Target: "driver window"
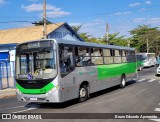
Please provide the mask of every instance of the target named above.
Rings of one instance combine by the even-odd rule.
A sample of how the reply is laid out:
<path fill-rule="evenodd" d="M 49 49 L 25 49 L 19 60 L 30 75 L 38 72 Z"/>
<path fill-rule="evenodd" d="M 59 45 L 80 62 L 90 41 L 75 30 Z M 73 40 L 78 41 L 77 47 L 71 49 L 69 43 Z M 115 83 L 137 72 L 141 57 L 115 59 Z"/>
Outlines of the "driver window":
<path fill-rule="evenodd" d="M 74 62 L 73 58 L 74 60 L 73 55 L 74 57 L 73 52 L 74 52 L 72 47 L 68 46 L 61 46 L 60 49 L 60 55 L 59 53 L 60 61 L 60 68 L 61 76 L 63 77 L 70 73 L 70 72 L 74 70 Z"/>

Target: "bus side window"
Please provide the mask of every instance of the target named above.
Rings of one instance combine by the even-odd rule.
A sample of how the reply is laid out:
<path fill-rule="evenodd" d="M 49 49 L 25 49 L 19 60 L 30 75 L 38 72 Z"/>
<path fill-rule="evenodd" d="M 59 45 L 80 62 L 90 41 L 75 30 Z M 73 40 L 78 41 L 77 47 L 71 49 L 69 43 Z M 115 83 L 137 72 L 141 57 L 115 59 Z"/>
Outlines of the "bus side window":
<path fill-rule="evenodd" d="M 121 57 L 120 50 L 115 50 L 114 63 L 121 63 Z"/>
<path fill-rule="evenodd" d="M 76 62 L 76 66 L 90 66 L 91 65 L 90 52 L 89 47 L 75 47 Z"/>
<path fill-rule="evenodd" d="M 113 62 L 113 56 L 111 56 L 111 49 L 103 49 L 104 63 L 107 64 L 112 64 Z"/>
<path fill-rule="evenodd" d="M 91 52 L 92 64 L 95 65 L 99 65 L 103 64 L 103 56 L 102 58 L 103 54 L 102 49 L 98 48 L 91 48 L 92 51 Z"/>

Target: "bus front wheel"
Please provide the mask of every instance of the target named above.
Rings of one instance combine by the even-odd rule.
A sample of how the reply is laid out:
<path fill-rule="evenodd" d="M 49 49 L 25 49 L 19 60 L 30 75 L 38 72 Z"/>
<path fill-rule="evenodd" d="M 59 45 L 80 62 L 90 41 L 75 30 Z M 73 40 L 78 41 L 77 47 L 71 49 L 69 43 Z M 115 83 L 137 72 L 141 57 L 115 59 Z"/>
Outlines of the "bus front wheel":
<path fill-rule="evenodd" d="M 80 87 L 79 94 L 79 102 L 83 102 L 87 101 L 88 97 L 88 89 L 86 85 L 84 85 Z"/>
<path fill-rule="evenodd" d="M 126 86 L 126 77 L 123 75 L 122 74 L 120 87 L 123 88 Z"/>

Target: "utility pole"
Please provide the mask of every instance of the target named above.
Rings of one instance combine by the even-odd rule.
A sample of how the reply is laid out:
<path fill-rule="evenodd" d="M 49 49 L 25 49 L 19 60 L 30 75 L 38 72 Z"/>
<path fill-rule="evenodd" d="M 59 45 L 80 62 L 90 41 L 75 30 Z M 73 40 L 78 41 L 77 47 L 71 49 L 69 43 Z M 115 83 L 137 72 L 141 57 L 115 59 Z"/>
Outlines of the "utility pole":
<path fill-rule="evenodd" d="M 130 40 L 126 41 L 128 42 L 128 47 L 130 47 Z"/>
<path fill-rule="evenodd" d="M 106 24 L 106 33 L 105 37 L 106 39 L 106 43 L 109 44 L 109 26 L 107 22 Z"/>
<path fill-rule="evenodd" d="M 149 44 L 148 39 L 148 34 L 147 36 L 147 54 L 149 51 L 149 45 L 148 42 Z M 148 21 L 147 22 L 149 27 L 149 7 L 148 9 Z"/>
<path fill-rule="evenodd" d="M 46 0 L 44 0 L 43 3 L 43 33 L 44 39 L 47 39 L 47 30 L 46 17 Z"/>
<path fill-rule="evenodd" d="M 149 52 L 149 48 L 148 39 L 148 35 L 147 37 L 147 53 Z"/>

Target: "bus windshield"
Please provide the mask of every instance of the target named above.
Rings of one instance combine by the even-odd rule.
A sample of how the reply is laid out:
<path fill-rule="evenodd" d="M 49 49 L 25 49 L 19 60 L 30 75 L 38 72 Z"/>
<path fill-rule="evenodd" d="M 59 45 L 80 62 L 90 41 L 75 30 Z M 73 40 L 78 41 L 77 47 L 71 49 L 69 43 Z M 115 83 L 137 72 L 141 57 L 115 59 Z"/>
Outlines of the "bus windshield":
<path fill-rule="evenodd" d="M 141 61 L 145 60 L 145 56 L 144 58 L 143 55 L 136 55 L 137 61 Z"/>
<path fill-rule="evenodd" d="M 148 60 L 148 56 L 144 54 L 142 54 L 142 56 L 144 60 Z"/>
<path fill-rule="evenodd" d="M 35 79 L 33 80 L 40 79 L 47 79 L 54 78 L 56 75 L 57 71 L 55 57 L 55 52 L 53 48 L 54 47 L 38 47 L 40 48 L 36 48 L 24 50 L 20 50 L 16 52 L 16 78 L 19 79 L 26 79 L 30 80 Z"/>

